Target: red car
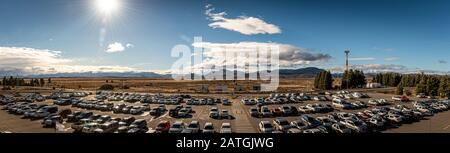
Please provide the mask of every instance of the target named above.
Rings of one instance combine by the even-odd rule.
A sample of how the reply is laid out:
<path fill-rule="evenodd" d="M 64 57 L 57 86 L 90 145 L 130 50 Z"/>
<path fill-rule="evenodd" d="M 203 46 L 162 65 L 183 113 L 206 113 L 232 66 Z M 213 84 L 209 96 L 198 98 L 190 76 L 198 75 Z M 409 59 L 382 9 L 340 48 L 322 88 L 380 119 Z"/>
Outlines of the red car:
<path fill-rule="evenodd" d="M 277 108 L 273 108 L 271 111 L 274 117 L 275 116 L 282 116 L 283 114 L 284 113 L 280 110 L 282 109 Z"/>
<path fill-rule="evenodd" d="M 392 99 L 396 101 L 408 102 L 410 100 L 405 96 L 393 96 Z"/>
<path fill-rule="evenodd" d="M 400 101 L 404 102 L 408 102 L 410 100 L 405 96 L 400 96 Z"/>
<path fill-rule="evenodd" d="M 169 131 L 170 127 L 171 126 L 169 121 L 160 121 L 156 127 L 156 129 L 155 129 L 157 133 L 167 133 Z"/>

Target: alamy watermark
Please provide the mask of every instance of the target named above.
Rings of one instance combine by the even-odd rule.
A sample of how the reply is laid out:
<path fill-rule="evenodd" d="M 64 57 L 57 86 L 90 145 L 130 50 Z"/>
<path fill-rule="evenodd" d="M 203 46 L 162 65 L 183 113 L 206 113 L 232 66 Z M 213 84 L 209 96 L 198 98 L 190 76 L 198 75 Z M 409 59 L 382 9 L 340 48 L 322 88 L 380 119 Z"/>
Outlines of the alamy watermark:
<path fill-rule="evenodd" d="M 172 65 L 171 72 L 173 80 L 261 80 L 269 83 L 264 83 L 260 84 L 260 91 L 274 91 L 278 88 L 279 82 L 279 46 L 272 44 L 253 44 L 255 45 L 248 44 L 244 46 L 237 44 L 216 44 L 203 42 L 201 37 L 194 37 L 194 43 L 190 46 L 182 44 L 174 46 L 171 51 L 171 56 L 179 59 Z M 191 46 L 193 46 L 193 51 L 191 50 Z"/>

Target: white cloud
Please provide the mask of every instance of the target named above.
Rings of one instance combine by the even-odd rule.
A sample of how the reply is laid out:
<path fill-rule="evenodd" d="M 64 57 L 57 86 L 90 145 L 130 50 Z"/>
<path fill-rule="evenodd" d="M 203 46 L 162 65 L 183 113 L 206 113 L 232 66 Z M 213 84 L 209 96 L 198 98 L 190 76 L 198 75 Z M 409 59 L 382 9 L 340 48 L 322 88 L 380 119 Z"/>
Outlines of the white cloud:
<path fill-rule="evenodd" d="M 107 48 L 106 52 L 110 53 L 123 52 L 125 50 L 125 46 L 123 45 L 121 44 L 123 43 L 114 42 L 116 43 L 109 44 Z"/>
<path fill-rule="evenodd" d="M 122 52 L 126 50 L 128 48 L 133 48 L 134 46 L 133 44 L 129 43 L 128 43 L 124 45 L 123 44 L 119 42 L 114 42 L 116 43 L 109 44 L 107 48 L 106 52 L 111 53 Z"/>
<path fill-rule="evenodd" d="M 135 46 L 133 44 L 127 43 L 126 46 L 128 48 L 133 48 Z"/>
<path fill-rule="evenodd" d="M 76 60 L 64 58 L 61 55 L 62 51 L 55 51 L 43 49 L 39 49 L 22 47 L 0 47 L 0 72 L 7 72 L 25 74 L 39 74 L 58 73 L 99 72 L 119 72 L 140 71 L 134 68 L 121 66 L 113 66 L 91 65 L 80 65 Z"/>
<path fill-rule="evenodd" d="M 403 66 L 405 65 L 387 64 L 362 64 L 360 65 L 350 65 L 351 70 L 352 69 L 363 70 L 365 74 L 366 73 L 379 73 L 388 72 L 407 73 L 419 73 L 423 72 L 429 74 L 450 74 L 450 71 L 444 72 L 446 71 L 427 70 L 418 68 Z M 334 73 L 338 73 L 337 72 L 341 73 L 345 70 L 344 69 L 343 67 L 333 67 L 328 69 Z"/>
<path fill-rule="evenodd" d="M 354 61 L 364 61 L 375 60 L 375 58 L 371 57 L 364 57 L 360 58 L 349 58 L 349 60 Z"/>
<path fill-rule="evenodd" d="M 193 56 L 202 56 L 205 60 L 198 62 L 197 60 L 193 65 L 189 67 L 185 67 L 185 71 L 189 71 L 193 69 L 195 73 L 200 72 L 202 68 L 209 67 L 221 67 L 225 66 L 229 67 L 234 67 L 236 63 L 233 61 L 238 61 L 239 63 L 237 69 L 241 70 L 245 69 L 243 63 L 249 63 L 248 70 L 252 72 L 256 71 L 256 63 L 265 63 L 270 62 L 266 59 L 258 58 L 248 58 L 244 56 L 229 57 L 224 54 L 227 53 L 240 53 L 240 55 L 251 53 L 256 53 L 258 50 L 262 52 L 262 49 L 266 49 L 270 46 L 277 46 L 279 49 L 279 61 L 278 65 L 281 67 L 289 67 L 296 66 L 313 64 L 321 62 L 325 62 L 332 58 L 329 54 L 316 53 L 312 52 L 312 51 L 287 44 L 274 43 L 250 42 L 228 43 L 221 43 L 201 42 L 191 44 L 195 47 L 204 49 L 204 53 L 199 55 L 194 53 Z"/>
<path fill-rule="evenodd" d="M 266 22 L 260 18 L 244 16 L 240 16 L 236 18 L 226 18 L 227 12 L 213 13 L 214 9 L 211 4 L 207 4 L 209 5 L 206 5 L 206 10 L 205 14 L 207 15 L 209 20 L 213 22 L 208 25 L 214 29 L 219 28 L 220 28 L 238 32 L 241 33 L 245 35 L 266 34 L 277 34 L 281 33 L 281 29 L 277 26 Z"/>
<path fill-rule="evenodd" d="M 386 60 L 384 61 L 395 61 L 399 59 L 398 57 L 389 57 L 384 59 Z"/>

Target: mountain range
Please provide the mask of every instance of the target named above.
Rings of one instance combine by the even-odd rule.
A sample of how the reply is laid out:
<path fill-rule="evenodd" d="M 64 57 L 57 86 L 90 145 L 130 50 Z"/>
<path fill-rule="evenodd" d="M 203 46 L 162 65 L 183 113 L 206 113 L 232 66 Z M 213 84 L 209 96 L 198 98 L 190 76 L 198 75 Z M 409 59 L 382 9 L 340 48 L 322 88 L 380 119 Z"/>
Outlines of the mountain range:
<path fill-rule="evenodd" d="M 167 79 L 171 78 L 171 74 L 160 74 L 152 72 L 90 72 L 70 73 L 66 73 L 44 74 L 27 74 L 23 72 L 10 70 L 8 71 L 4 71 L 0 70 L 0 76 L 20 76 L 34 78 L 50 78 L 48 77 L 57 78 L 82 77 L 113 77 L 126 78 L 124 77 L 133 78 L 167 78 Z M 307 68 L 291 69 L 280 69 L 279 74 L 281 78 L 304 77 L 314 77 L 319 73 L 325 70 L 314 67 L 305 67 Z M 243 72 L 237 72 L 242 74 Z"/>

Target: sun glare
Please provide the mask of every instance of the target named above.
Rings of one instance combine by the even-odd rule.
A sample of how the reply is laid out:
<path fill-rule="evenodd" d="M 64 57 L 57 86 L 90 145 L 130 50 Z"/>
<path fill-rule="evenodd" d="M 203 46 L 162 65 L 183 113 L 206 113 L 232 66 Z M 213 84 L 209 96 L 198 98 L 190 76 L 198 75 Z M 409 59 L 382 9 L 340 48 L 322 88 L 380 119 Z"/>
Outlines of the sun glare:
<path fill-rule="evenodd" d="M 104 14 L 109 14 L 115 11 L 120 7 L 120 3 L 119 0 L 96 0 L 96 4 L 99 11 L 100 12 Z"/>

